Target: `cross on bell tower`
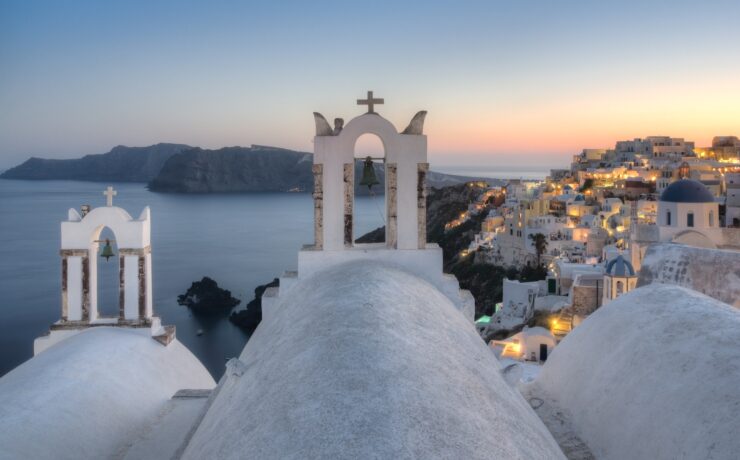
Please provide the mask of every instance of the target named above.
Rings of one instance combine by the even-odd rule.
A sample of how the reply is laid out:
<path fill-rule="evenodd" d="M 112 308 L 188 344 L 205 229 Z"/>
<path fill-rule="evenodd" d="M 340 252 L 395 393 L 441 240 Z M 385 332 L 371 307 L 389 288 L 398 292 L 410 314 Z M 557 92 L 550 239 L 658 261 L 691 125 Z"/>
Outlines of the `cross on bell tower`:
<path fill-rule="evenodd" d="M 112 186 L 108 186 L 106 191 L 103 192 L 107 199 L 107 206 L 109 207 L 113 206 L 113 197 L 117 195 L 117 191 L 114 190 Z"/>
<path fill-rule="evenodd" d="M 373 98 L 373 91 L 367 91 L 367 99 L 357 99 L 357 105 L 368 105 L 368 113 L 374 113 L 374 104 L 384 104 L 384 98 Z"/>

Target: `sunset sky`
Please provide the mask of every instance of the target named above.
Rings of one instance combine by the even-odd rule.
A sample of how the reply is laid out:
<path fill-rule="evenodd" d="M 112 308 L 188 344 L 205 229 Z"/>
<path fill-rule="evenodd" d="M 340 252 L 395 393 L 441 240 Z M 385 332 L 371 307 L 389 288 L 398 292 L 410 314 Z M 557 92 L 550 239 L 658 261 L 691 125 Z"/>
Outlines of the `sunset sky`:
<path fill-rule="evenodd" d="M 418 109 L 429 110 L 426 127 L 432 165 L 566 166 L 570 156 L 586 147 L 613 147 L 615 140 L 654 135 L 684 137 L 706 146 L 714 135 L 740 135 L 740 1 L 638 1 L 633 2 L 557 1 L 344 2 L 299 1 L 130 1 L 126 2 L 2 0 L 0 12 L 0 170 L 34 156 L 65 158 L 105 152 L 117 144 L 136 146 L 175 141 L 210 148 L 232 145 L 264 144 L 310 151 L 314 127 L 311 111 L 347 120 L 364 111 L 354 103 L 370 89 L 387 102 L 377 110 L 402 129 Z"/>

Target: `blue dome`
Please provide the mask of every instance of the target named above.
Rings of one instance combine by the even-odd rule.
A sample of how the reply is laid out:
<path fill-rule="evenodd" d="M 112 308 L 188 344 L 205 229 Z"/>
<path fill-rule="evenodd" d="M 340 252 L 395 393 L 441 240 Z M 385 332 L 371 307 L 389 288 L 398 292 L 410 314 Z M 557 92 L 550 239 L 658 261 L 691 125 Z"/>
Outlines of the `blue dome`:
<path fill-rule="evenodd" d="M 701 182 L 690 179 L 681 179 L 670 184 L 661 194 L 660 201 L 666 202 L 683 203 L 706 203 L 715 201 L 711 192 Z"/>
<path fill-rule="evenodd" d="M 618 255 L 618 256 L 608 262 L 606 266 L 606 274 L 613 276 L 618 276 L 622 277 L 627 276 L 635 276 L 635 272 L 633 266 L 629 261 L 625 260 L 622 255 Z"/>

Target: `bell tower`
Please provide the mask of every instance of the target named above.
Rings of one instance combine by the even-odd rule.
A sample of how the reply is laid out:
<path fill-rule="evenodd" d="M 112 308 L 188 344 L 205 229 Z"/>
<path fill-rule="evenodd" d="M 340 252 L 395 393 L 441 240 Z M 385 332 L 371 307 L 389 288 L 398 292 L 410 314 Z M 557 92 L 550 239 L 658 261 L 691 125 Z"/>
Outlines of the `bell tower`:
<path fill-rule="evenodd" d="M 358 246 L 354 242 L 359 235 L 353 235 L 353 221 L 355 182 L 355 144 L 358 138 L 365 134 L 374 134 L 381 140 L 385 150 L 385 180 L 386 240 L 383 247 L 395 249 L 426 249 L 426 175 L 428 170 L 427 155 L 427 137 L 422 133 L 426 111 L 418 112 L 408 127 L 399 133 L 393 125 L 375 111 L 375 106 L 384 103 L 383 99 L 373 97 L 373 92 L 369 91 L 366 99 L 358 99 L 358 105 L 367 105 L 368 112 L 355 118 L 344 127 L 332 129 L 321 114 L 315 112 L 316 134 L 314 141 L 314 188 L 315 232 L 314 249 L 332 251 L 350 250 Z"/>
<path fill-rule="evenodd" d="M 444 274 L 442 249 L 436 244 L 427 242 L 426 233 L 427 174 L 429 169 L 427 161 L 427 137 L 423 133 L 426 111 L 419 111 L 404 130 L 399 132 L 394 125 L 377 112 L 377 106 L 386 102 L 369 91 L 366 98 L 357 100 L 358 105 L 367 106 L 367 112 L 355 117 L 345 125 L 340 118 L 335 119 L 333 128 L 320 113 L 314 112 L 315 127 L 313 168 L 314 236 L 313 244 L 306 245 L 298 254 L 298 270 L 285 272 L 280 279 L 279 288 L 268 288 L 262 298 L 263 321 L 270 321 L 272 308 L 278 308 L 280 295 L 292 288 L 298 279 L 304 279 L 337 265 L 361 260 L 399 268 L 424 279 L 445 294 L 472 323 L 475 309 L 474 299 L 468 291 L 461 290 L 455 276 Z M 361 184 L 365 186 L 375 183 L 371 159 L 354 157 L 357 139 L 364 134 L 376 135 L 382 143 L 384 152 L 385 183 L 383 193 L 385 204 L 385 242 L 362 244 L 354 242 L 360 235 L 355 235 L 353 218 L 355 201 L 355 165 L 359 163 L 364 169 Z"/>
<path fill-rule="evenodd" d="M 106 205 L 92 209 L 87 205 L 83 206 L 81 213 L 69 208 L 67 220 L 61 223 L 61 317 L 51 328 L 50 334 L 37 339 L 34 344 L 34 355 L 65 338 L 91 327 L 124 327 L 138 329 L 166 345 L 174 338 L 174 326 L 161 327 L 159 318 L 153 315 L 152 297 L 151 218 L 150 208 L 146 206 L 137 220 L 123 209 L 113 205 L 113 197 L 118 194 L 111 186 L 103 193 L 106 197 Z M 99 313 L 98 268 L 99 263 L 118 263 L 118 279 L 117 314 L 107 317 Z M 113 241 L 109 238 L 101 239 L 101 233 L 107 227 L 114 236 Z M 112 242 L 117 246 L 117 254 L 112 247 Z"/>

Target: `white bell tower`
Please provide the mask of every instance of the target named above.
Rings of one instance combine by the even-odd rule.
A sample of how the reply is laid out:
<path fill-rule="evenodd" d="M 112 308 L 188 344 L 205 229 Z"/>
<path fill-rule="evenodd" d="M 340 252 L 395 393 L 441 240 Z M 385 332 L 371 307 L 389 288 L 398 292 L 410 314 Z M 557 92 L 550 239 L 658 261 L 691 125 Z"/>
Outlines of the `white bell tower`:
<path fill-rule="evenodd" d="M 145 207 L 138 219 L 132 218 L 130 214 L 120 207 L 113 206 L 113 198 L 118 193 L 109 186 L 103 193 L 106 197 L 106 206 L 91 209 L 85 205 L 82 215 L 74 209 L 68 209 L 68 220 L 61 222 L 61 319 L 51 326 L 50 334 L 37 339 L 34 344 L 34 354 L 38 353 L 63 339 L 90 327 L 113 326 L 141 329 L 143 333 L 149 333 L 166 346 L 174 337 L 174 326 L 161 327 L 159 318 L 153 315 L 152 296 L 151 217 L 150 207 Z M 117 316 L 105 317 L 100 315 L 98 305 L 98 269 L 101 231 L 105 228 L 111 229 L 118 251 L 119 277 L 118 312 Z M 111 241 L 101 241 L 107 244 Z"/>
<path fill-rule="evenodd" d="M 279 293 L 290 289 L 298 278 L 303 279 L 332 266 L 362 259 L 391 265 L 417 275 L 437 287 L 472 321 L 475 308 L 474 299 L 468 291 L 460 290 L 456 277 L 442 273 L 443 257 L 441 247 L 426 242 L 427 159 L 427 137 L 422 133 L 426 111 L 419 111 L 404 130 L 399 132 L 394 125 L 375 111 L 375 106 L 385 102 L 369 91 L 366 99 L 361 99 L 356 102 L 369 108 L 367 112 L 354 118 L 345 126 L 342 119 L 336 119 L 333 129 L 321 114 L 314 113 L 316 128 L 313 165 L 314 183 L 314 243 L 305 247 L 298 253 L 298 271 L 286 272 L 280 279 L 280 288 L 268 288 L 262 300 L 263 320 L 270 317 L 270 309 L 275 305 Z M 385 182 L 384 195 L 386 216 L 385 243 L 356 244 L 353 219 L 355 195 L 355 146 L 359 136 L 370 133 L 381 139 L 384 150 Z"/>
<path fill-rule="evenodd" d="M 428 170 L 427 155 L 427 137 L 422 133 L 425 111 L 419 112 L 407 129 L 401 133 L 387 120 L 374 111 L 374 105 L 384 103 L 383 99 L 373 98 L 372 92 L 368 92 L 368 99 L 358 100 L 358 104 L 368 105 L 368 112 L 355 118 L 342 128 L 322 129 L 322 121 L 326 123 L 321 114 L 315 114 L 318 132 L 314 138 L 314 162 L 315 248 L 330 251 L 349 250 L 357 246 L 354 241 L 358 235 L 353 235 L 353 219 L 355 184 L 355 145 L 359 137 L 365 134 L 374 134 L 381 140 L 385 151 L 385 206 L 387 219 L 385 247 L 397 249 L 426 249 L 426 175 Z"/>

